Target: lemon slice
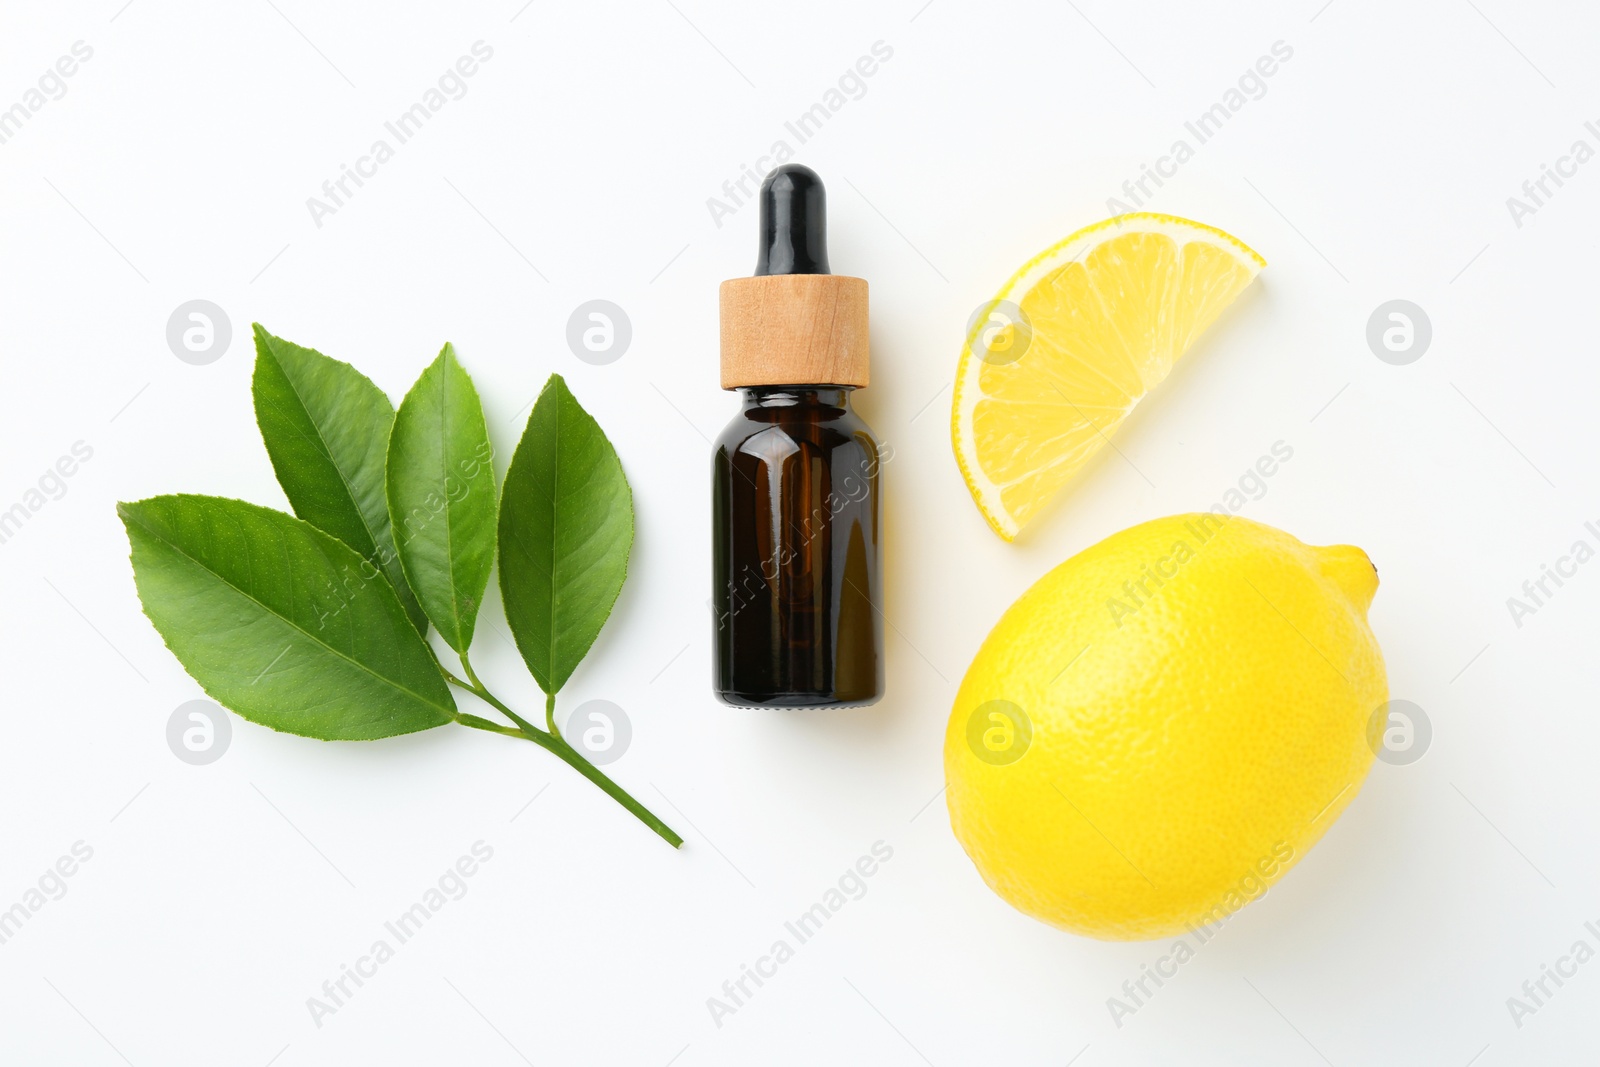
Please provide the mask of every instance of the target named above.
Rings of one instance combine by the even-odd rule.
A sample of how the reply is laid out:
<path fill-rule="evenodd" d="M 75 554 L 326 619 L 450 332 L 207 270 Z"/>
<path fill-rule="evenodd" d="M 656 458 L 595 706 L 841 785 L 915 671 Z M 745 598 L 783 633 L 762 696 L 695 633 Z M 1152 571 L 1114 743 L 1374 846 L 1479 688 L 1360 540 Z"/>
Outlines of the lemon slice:
<path fill-rule="evenodd" d="M 1172 216 L 1140 212 L 1116 217 L 1080 230 L 1029 261 L 975 317 L 957 368 L 951 436 L 960 469 L 981 512 L 997 533 L 1008 542 L 1107 442 L 1140 399 L 1166 377 L 1179 358 L 1265 266 L 1264 258 L 1222 230 Z"/>

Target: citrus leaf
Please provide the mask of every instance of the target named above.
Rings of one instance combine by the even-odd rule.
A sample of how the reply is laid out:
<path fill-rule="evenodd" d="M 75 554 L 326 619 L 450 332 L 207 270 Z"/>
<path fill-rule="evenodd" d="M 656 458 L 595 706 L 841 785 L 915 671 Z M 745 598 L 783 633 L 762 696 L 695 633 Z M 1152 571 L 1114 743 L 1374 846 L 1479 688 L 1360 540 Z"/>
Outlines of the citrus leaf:
<path fill-rule="evenodd" d="M 117 505 L 131 544 L 135 581 L 145 612 L 181 664 L 212 698 L 249 720 L 282 731 L 328 740 L 366 740 L 413 732 L 452 722 L 456 707 L 432 653 L 377 569 L 346 544 L 291 515 L 238 500 L 196 495 L 171 495 Z"/>
<path fill-rule="evenodd" d="M 426 630 L 427 619 L 407 583 L 395 551 L 384 489 L 385 454 L 395 411 L 385 393 L 352 366 L 276 337 L 254 324 L 257 358 L 251 384 L 257 422 L 278 480 L 297 516 L 349 545 L 381 568 L 417 629 Z"/>
<path fill-rule="evenodd" d="M 616 452 L 596 421 L 578 404 L 559 375 L 552 375 L 538 398 L 510 464 L 503 487 L 499 523 L 500 583 L 506 616 L 519 651 L 542 689 L 551 695 L 560 689 L 589 649 L 610 612 L 624 582 L 633 535 L 632 496 Z"/>
<path fill-rule="evenodd" d="M 403 570 L 428 617 L 451 647 L 464 654 L 469 647 L 493 562 L 495 546 L 496 493 L 491 446 L 478 393 L 448 342 L 401 402 L 390 437 L 387 467 L 387 494 L 392 529 Z"/>

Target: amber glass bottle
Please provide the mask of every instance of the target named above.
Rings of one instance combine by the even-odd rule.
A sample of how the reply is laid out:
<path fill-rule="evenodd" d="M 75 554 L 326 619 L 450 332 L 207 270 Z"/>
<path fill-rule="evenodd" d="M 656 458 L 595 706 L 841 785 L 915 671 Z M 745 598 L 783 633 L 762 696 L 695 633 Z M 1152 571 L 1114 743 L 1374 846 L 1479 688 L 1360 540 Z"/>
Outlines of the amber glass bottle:
<path fill-rule="evenodd" d="M 743 391 L 742 409 L 716 442 L 713 466 L 715 689 L 720 700 L 738 706 L 814 707 L 868 705 L 883 695 L 885 671 L 882 642 L 879 484 L 882 456 L 869 428 L 850 408 L 851 391 L 867 384 L 866 282 L 829 274 L 825 246 L 825 207 L 822 183 L 808 168 L 786 164 L 767 177 L 761 191 L 761 248 L 755 277 L 725 282 L 722 292 L 723 387 Z"/>

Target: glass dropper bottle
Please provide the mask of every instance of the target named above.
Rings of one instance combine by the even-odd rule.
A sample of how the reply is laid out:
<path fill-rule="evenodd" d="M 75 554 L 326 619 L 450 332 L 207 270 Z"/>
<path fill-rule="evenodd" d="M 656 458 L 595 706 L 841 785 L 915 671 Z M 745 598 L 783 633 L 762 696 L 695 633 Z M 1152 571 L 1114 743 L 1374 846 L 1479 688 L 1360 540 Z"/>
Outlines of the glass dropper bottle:
<path fill-rule="evenodd" d="M 824 185 L 808 167 L 786 164 L 769 173 L 760 191 L 760 245 L 755 276 L 726 281 L 721 288 L 722 387 L 742 392 L 742 408 L 716 442 L 713 466 L 713 543 L 716 694 L 727 704 L 754 707 L 830 707 L 869 705 L 883 696 L 885 680 L 881 604 L 880 451 L 871 430 L 850 407 L 851 392 L 868 384 L 868 294 L 865 280 L 829 274 Z"/>

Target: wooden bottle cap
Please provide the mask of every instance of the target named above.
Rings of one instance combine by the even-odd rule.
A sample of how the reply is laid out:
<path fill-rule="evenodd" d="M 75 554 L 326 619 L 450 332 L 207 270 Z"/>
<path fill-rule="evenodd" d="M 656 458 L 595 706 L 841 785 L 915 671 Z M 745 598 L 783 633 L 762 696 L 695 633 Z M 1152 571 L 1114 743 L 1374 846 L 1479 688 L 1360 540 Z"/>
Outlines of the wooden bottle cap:
<path fill-rule="evenodd" d="M 769 385 L 829 385 L 863 387 L 869 385 L 868 284 L 864 279 L 830 274 L 779 274 L 729 279 L 720 286 L 721 379 L 722 389 Z"/>

